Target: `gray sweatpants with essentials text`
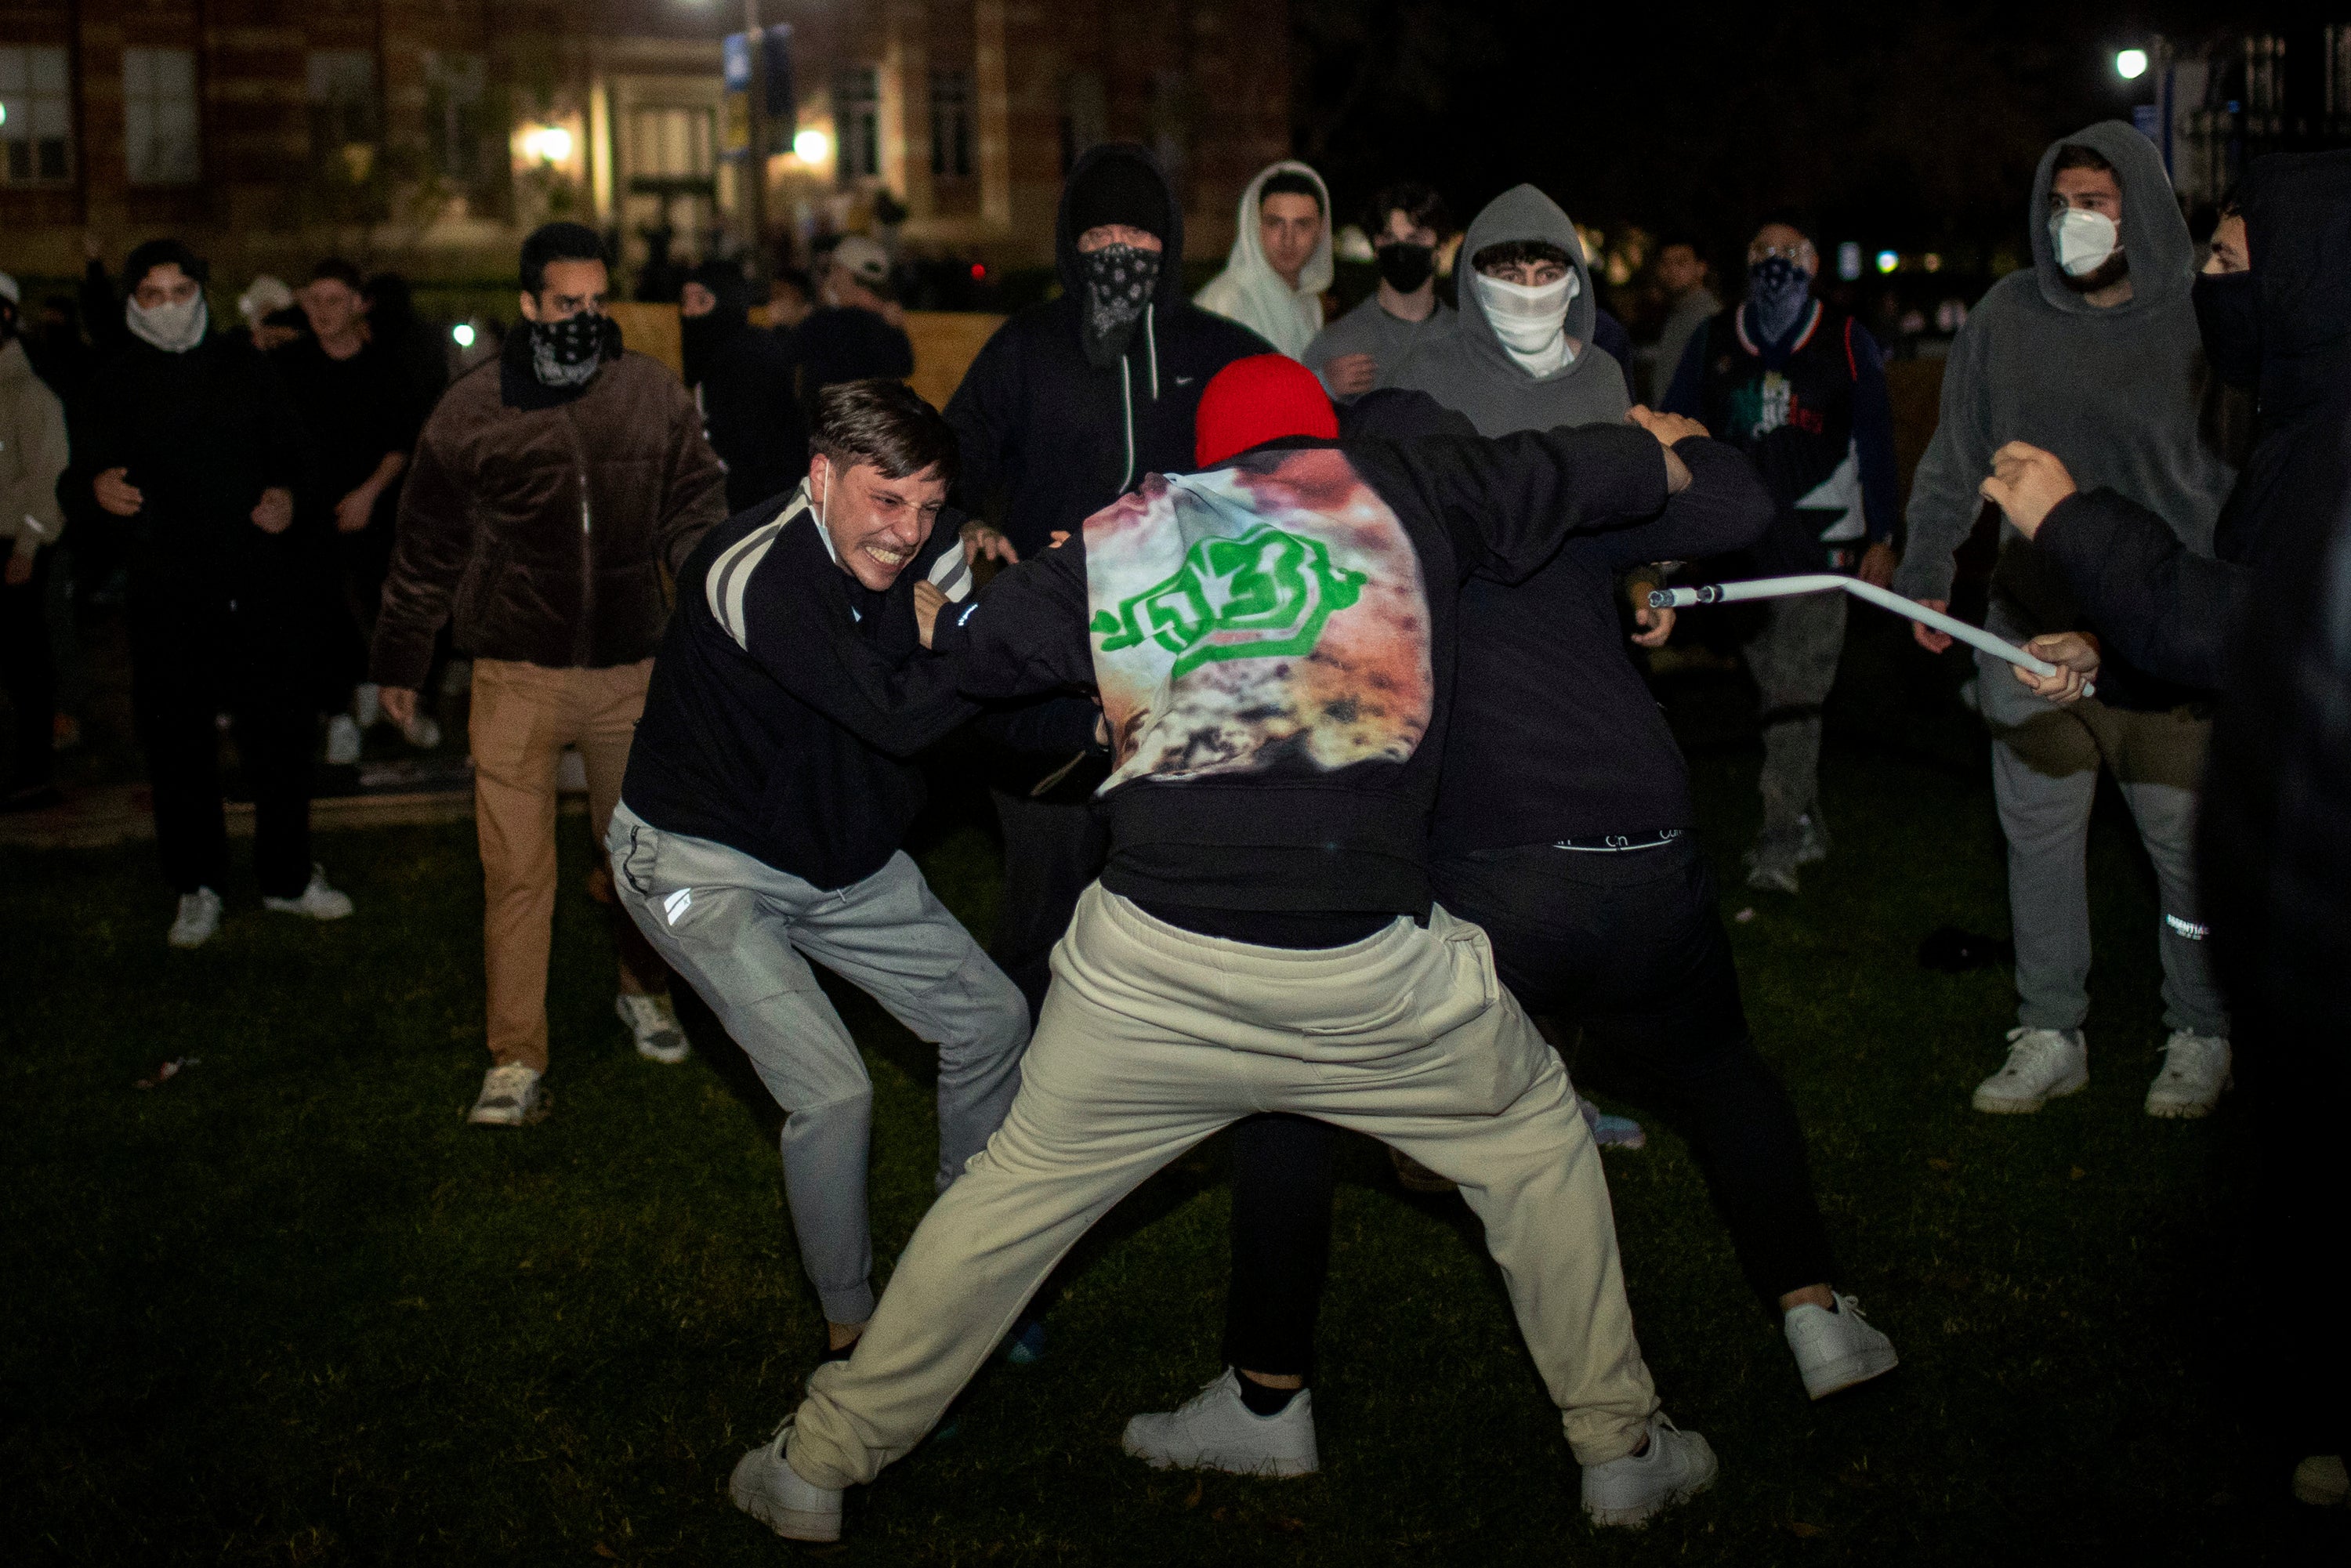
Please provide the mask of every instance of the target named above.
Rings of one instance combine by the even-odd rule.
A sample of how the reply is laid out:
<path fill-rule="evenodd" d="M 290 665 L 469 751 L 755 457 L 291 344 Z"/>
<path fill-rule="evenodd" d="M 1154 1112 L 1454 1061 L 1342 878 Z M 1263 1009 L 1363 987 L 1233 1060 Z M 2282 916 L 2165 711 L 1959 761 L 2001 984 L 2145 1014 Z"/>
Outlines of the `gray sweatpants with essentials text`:
<path fill-rule="evenodd" d="M 843 888 L 825 891 L 725 844 L 653 829 L 622 802 L 606 838 L 618 892 L 632 917 L 671 967 L 691 982 L 746 1051 L 772 1096 L 788 1113 L 781 1138 L 787 1198 L 805 1268 L 831 1322 L 862 1323 L 874 1312 L 866 1185 L 872 1089 L 855 1043 L 817 982 L 810 958 L 868 992 L 917 1037 L 938 1045 L 939 1190 L 944 1191 L 1001 1124 L 1019 1087 L 1030 1019 L 1021 995 L 933 894 L 911 859 L 900 851 L 876 873 Z"/>

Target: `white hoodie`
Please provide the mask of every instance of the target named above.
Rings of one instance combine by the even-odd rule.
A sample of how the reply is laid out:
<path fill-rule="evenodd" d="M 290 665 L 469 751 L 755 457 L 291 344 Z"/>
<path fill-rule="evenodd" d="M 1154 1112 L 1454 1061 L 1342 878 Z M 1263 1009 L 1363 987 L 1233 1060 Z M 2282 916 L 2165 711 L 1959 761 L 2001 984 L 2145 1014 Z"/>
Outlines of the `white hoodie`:
<path fill-rule="evenodd" d="M 1268 166 L 1252 179 L 1239 200 L 1236 234 L 1225 269 L 1194 298 L 1193 304 L 1247 326 L 1288 357 L 1301 358 L 1322 326 L 1321 295 L 1332 285 L 1333 271 L 1330 199 L 1322 177 L 1306 163 L 1286 160 Z M 1269 178 L 1282 172 L 1301 174 L 1311 180 L 1321 198 L 1324 222 L 1319 242 L 1300 273 L 1299 287 L 1293 291 L 1266 260 L 1259 237 L 1260 190 Z"/>

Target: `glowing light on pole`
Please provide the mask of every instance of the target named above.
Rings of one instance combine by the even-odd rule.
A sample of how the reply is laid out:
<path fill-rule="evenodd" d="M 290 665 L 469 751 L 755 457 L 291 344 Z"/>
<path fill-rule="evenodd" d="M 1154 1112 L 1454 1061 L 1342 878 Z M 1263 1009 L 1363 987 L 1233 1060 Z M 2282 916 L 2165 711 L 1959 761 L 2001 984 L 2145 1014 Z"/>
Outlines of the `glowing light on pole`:
<path fill-rule="evenodd" d="M 811 128 L 799 131 L 793 138 L 792 148 L 796 156 L 805 163 L 815 164 L 824 161 L 831 151 L 831 141 L 824 131 Z"/>
<path fill-rule="evenodd" d="M 1875 259 L 1876 269 L 1882 274 L 1889 274 L 1895 271 L 1899 264 L 1899 256 L 1893 250 L 1882 250 L 1876 254 Z"/>
<path fill-rule="evenodd" d="M 2126 80 L 2135 80 L 2146 73 L 2149 67 L 2149 57 L 2144 49 L 2127 48 L 2119 51 L 2115 55 L 2114 67 L 2118 76 Z"/>

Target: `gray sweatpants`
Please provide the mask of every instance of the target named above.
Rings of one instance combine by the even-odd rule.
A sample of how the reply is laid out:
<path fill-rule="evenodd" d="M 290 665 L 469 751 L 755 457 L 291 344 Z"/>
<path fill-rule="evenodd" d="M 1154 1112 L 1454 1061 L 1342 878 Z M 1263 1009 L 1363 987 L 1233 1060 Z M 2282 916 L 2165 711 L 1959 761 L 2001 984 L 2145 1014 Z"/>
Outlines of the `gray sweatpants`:
<path fill-rule="evenodd" d="M 2064 1030 L 2081 1027 L 2089 1011 L 2087 983 L 2093 959 L 2086 873 L 2088 831 L 2100 767 L 2112 768 L 2157 875 L 2160 904 L 2158 930 L 2167 1028 L 2220 1036 L 2230 1030 L 2225 1002 L 2212 969 L 2194 873 L 2197 806 L 2210 725 L 2187 708 L 2145 713 L 2108 707 L 2094 697 L 2060 707 L 2027 692 L 2002 660 L 1978 653 L 1980 707 L 1991 728 L 1994 795 L 2007 844 L 2020 1025 Z M 2001 623 L 1996 610 L 1987 626 L 2020 644 L 2026 635 Z"/>
<path fill-rule="evenodd" d="M 709 1003 L 788 1114 L 780 1138 L 788 1201 L 804 1264 L 829 1321 L 854 1324 L 874 1312 L 866 1186 L 872 1090 L 856 1045 L 809 967 L 811 958 L 866 991 L 918 1037 L 938 1046 L 939 1190 L 945 1190 L 1000 1125 L 1018 1089 L 1030 1024 L 1024 998 L 937 899 L 903 851 L 866 880 L 825 891 L 726 845 L 652 828 L 622 803 L 615 809 L 607 839 L 617 890 L 629 913 L 662 956 Z"/>
<path fill-rule="evenodd" d="M 1847 596 L 1840 591 L 1767 601 L 1764 625 L 1743 651 L 1759 690 L 1764 757 L 1760 780 L 1764 822 L 1756 848 L 1755 864 L 1781 868 L 1792 867 L 1802 839 L 1800 819 L 1809 815 L 1824 840 L 1826 830 L 1818 798 L 1823 707 L 1835 682 L 1846 629 Z"/>

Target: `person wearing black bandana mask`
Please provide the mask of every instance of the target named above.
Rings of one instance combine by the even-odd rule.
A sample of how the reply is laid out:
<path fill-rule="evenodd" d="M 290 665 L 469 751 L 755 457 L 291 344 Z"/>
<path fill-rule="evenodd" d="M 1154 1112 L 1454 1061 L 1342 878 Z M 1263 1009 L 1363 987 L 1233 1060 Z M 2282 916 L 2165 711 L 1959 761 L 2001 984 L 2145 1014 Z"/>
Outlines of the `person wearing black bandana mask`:
<path fill-rule="evenodd" d="M 1270 350 L 1255 332 L 1185 299 L 1183 214 L 1155 155 L 1139 144 L 1110 143 L 1089 149 L 1071 170 L 1061 194 L 1055 235 L 1061 296 L 1016 313 L 985 344 L 943 413 L 958 435 L 959 474 L 950 503 L 973 517 L 1000 518 L 1002 532 L 976 522 L 967 526 L 967 539 L 1000 560 L 1029 556 L 1138 485 L 1149 473 L 1187 473 L 1194 465 L 1195 415 L 1205 383 L 1228 364 Z M 1070 756 L 993 753 L 989 777 L 1006 841 L 1006 889 L 992 953 L 1036 1010 L 1047 988 L 1050 950 L 1068 925 L 1079 894 L 1099 872 L 1106 847 L 1086 801 L 1104 769 Z"/>
<path fill-rule="evenodd" d="M 2280 1468 L 2298 1460 L 2292 1489 L 2304 1502 L 2341 1504 L 2351 1432 L 2351 1373 L 2328 1250 L 2311 1242 L 2338 1224 L 2351 1175 L 2337 1128 L 2346 1089 L 2341 977 L 2351 966 L 2351 732 L 2340 697 L 2351 673 L 2351 152 L 2264 157 L 2247 172 L 2239 205 L 2223 214 L 2192 291 L 2206 361 L 2219 377 L 2259 389 L 2255 442 L 2218 524 L 2211 559 L 2185 547 L 2165 518 L 2104 485 L 2082 486 L 2057 455 L 2017 442 L 2001 450 L 1984 490 L 2061 575 L 2114 653 L 2149 673 L 2217 694 L 2198 861 L 2205 909 L 2235 1032 L 2234 1070 L 2253 1122 L 2243 1146 L 2256 1153 L 2245 1212 L 2244 1354 L 2255 1364 L 2294 1367 L 2293 1379 L 2254 1379 L 2252 1420 Z"/>
<path fill-rule="evenodd" d="M 1301 359 L 1335 399 L 1344 402 L 1381 384 L 1382 372 L 1401 364 L 1419 340 L 1448 330 L 1456 312 L 1436 295 L 1436 266 L 1438 250 L 1457 229 L 1442 196 L 1426 184 L 1408 182 L 1387 186 L 1375 194 L 1365 219 L 1381 279 L 1375 293 L 1318 333 Z"/>
<path fill-rule="evenodd" d="M 385 715 L 404 727 L 412 723 L 440 628 L 451 622 L 455 646 L 475 659 L 469 727 L 486 894 L 486 1041 L 494 1061 L 469 1119 L 477 1125 L 518 1126 L 545 1114 L 549 1040 L 546 993 L 556 878 L 557 777 L 562 751 L 576 747 L 586 767 L 590 831 L 601 838 L 613 809 L 668 607 L 662 580 L 726 515 L 725 472 L 705 439 L 695 402 L 660 361 L 622 350 L 618 328 L 602 310 L 610 281 L 598 235 L 578 224 L 549 224 L 527 237 L 521 254 L 523 329 L 509 335 L 503 354 L 455 381 L 426 422 L 402 495 L 370 660 Z M 620 968 L 616 1009 L 643 1058 L 673 1064 L 689 1051 L 666 996 L 667 972 L 634 925 L 614 907 L 613 932 Z"/>
<path fill-rule="evenodd" d="M 684 287 L 681 308 L 684 378 L 703 413 L 706 437 L 727 469 L 726 494 L 730 512 L 739 512 L 790 487 L 807 464 L 808 431 L 795 391 L 795 361 L 790 345 L 778 334 L 755 329 L 747 319 L 749 287 L 738 265 L 713 260 L 697 267 Z"/>

